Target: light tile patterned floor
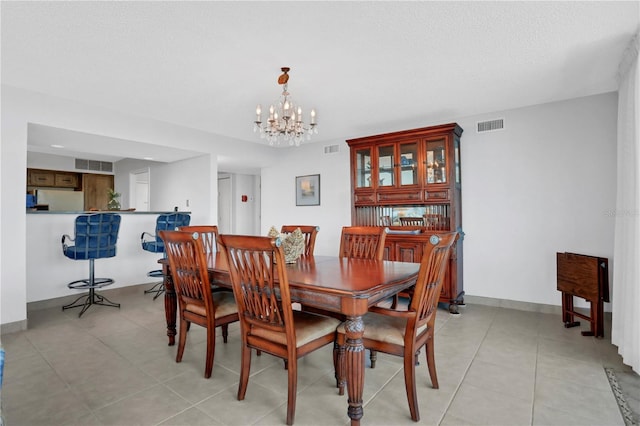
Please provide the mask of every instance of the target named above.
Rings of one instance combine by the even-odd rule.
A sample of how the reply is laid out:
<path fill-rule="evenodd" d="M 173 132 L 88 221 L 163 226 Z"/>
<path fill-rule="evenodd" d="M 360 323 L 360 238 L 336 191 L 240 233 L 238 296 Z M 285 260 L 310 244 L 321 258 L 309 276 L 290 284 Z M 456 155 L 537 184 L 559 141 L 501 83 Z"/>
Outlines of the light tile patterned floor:
<path fill-rule="evenodd" d="M 79 319 L 73 310 L 64 312 L 58 307 L 29 312 L 29 330 L 1 336 L 6 355 L 2 405 L 7 426 L 48 425 L 280 425 L 285 423 L 287 376 L 281 361 L 268 355 L 254 356 L 246 400 L 236 401 L 240 359 L 238 327 L 233 325 L 228 344 L 218 341 L 212 379 L 204 379 L 205 335 L 200 327 L 192 326 L 182 364 L 175 363 L 175 348 L 167 345 L 162 297 L 155 301 L 139 286 L 109 291 L 109 297 L 123 304 L 121 309 L 93 306 Z M 421 424 L 465 425 L 624 425 L 602 366 L 612 367 L 623 374 L 627 387 L 638 385 L 639 377 L 623 364 L 609 340 L 580 336 L 580 328 L 564 329 L 560 316 L 471 304 L 461 308 L 461 315 L 451 315 L 442 308 L 437 316 L 436 358 L 440 389 L 431 389 L 423 353 L 417 370 Z M 300 360 L 296 425 L 348 425 L 346 396 L 337 395 L 333 373 L 331 346 Z M 366 369 L 363 425 L 412 424 L 405 395 L 401 359 L 379 353 L 376 369 Z"/>

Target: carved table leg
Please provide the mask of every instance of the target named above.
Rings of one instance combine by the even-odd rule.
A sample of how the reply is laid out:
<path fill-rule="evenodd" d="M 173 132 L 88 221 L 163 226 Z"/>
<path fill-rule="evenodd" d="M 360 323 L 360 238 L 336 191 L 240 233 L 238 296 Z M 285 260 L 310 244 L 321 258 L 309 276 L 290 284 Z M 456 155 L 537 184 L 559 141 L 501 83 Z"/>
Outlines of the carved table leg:
<path fill-rule="evenodd" d="M 351 420 L 351 425 L 359 425 L 363 414 L 362 402 L 364 381 L 365 361 L 365 350 L 362 340 L 364 330 L 364 326 L 361 316 L 347 317 L 345 326 L 346 344 L 346 367 L 347 371 L 348 409 L 348 415 Z"/>
<path fill-rule="evenodd" d="M 169 338 L 169 346 L 175 345 L 176 327 L 176 310 L 177 300 L 174 286 L 168 266 L 169 265 L 163 264 L 163 269 L 165 292 L 164 296 L 165 312 L 167 327 L 167 335 Z"/>

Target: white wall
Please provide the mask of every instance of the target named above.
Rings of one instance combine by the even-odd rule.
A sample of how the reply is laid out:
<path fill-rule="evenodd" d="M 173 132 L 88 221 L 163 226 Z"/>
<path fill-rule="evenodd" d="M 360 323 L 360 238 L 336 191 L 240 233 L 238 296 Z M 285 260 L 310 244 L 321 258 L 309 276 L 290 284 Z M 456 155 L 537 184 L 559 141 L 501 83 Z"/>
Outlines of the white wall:
<path fill-rule="evenodd" d="M 27 168 L 40 168 L 48 170 L 53 170 L 68 171 L 81 173 L 114 174 L 106 172 L 85 170 L 75 168 L 75 158 L 71 157 L 35 152 L 27 152 Z"/>
<path fill-rule="evenodd" d="M 233 223 L 234 225 L 234 234 L 255 235 L 260 233 L 260 228 L 256 226 L 256 219 L 259 215 L 260 206 L 259 187 L 260 176 L 240 174 L 233 174 L 232 197 L 232 210 L 234 217 Z M 247 195 L 247 201 L 243 202 L 241 196 Z"/>
<path fill-rule="evenodd" d="M 462 206 L 464 238 L 464 286 L 467 294 L 487 297 L 554 305 L 561 305 L 560 293 L 556 289 L 556 252 L 568 251 L 610 258 L 610 273 L 613 266 L 613 218 L 606 213 L 615 207 L 617 94 L 611 93 L 566 101 L 469 117 L 460 117 L 433 123 L 410 123 L 404 130 L 455 121 L 464 129 L 461 140 L 462 186 Z M 350 223 L 349 147 L 342 141 L 336 141 L 340 146 L 340 153 L 324 155 L 323 144 L 306 145 L 296 150 L 283 150 L 277 163 L 262 172 L 262 222 L 263 234 L 271 224 L 279 227 L 282 223 L 315 224 L 320 226 L 316 248 L 318 254 L 335 255 L 338 250 L 340 227 Z M 294 194 L 295 175 L 321 174 L 321 206 L 296 208 Z M 476 121 L 505 118 L 505 130 L 480 134 L 475 132 Z"/>
<path fill-rule="evenodd" d="M 319 226 L 320 230 L 316 239 L 315 253 L 321 255 L 338 255 L 339 241 L 342 226 L 351 225 L 351 199 L 349 153 L 348 146 L 344 139 L 320 144 L 304 144 L 298 148 L 282 150 L 277 162 L 271 167 L 262 169 L 262 234 L 266 235 L 270 227 L 275 226 L 278 230 L 284 224 L 302 225 L 306 224 Z M 295 176 L 311 175 L 320 173 L 320 206 L 296 206 L 295 197 Z M 337 153 L 324 154 L 324 146 L 336 144 L 340 147 Z"/>
<path fill-rule="evenodd" d="M 510 111 L 505 114 L 490 114 L 461 121 L 462 126 L 471 130 L 476 120 L 505 116 L 507 120 L 505 131 L 479 135 L 472 132 L 463 142 L 463 226 L 468 235 L 465 241 L 465 286 L 470 294 L 507 299 L 559 305 L 560 295 L 556 288 L 556 252 L 567 251 L 610 258 L 610 274 L 613 266 L 614 219 L 606 213 L 615 208 L 616 163 L 617 94 L 606 94 Z"/>
<path fill-rule="evenodd" d="M 172 211 L 176 207 L 181 211 L 191 211 L 191 225 L 217 225 L 217 177 L 217 166 L 210 155 L 205 155 L 190 159 L 169 163 L 151 170 L 150 175 L 150 211 Z"/>

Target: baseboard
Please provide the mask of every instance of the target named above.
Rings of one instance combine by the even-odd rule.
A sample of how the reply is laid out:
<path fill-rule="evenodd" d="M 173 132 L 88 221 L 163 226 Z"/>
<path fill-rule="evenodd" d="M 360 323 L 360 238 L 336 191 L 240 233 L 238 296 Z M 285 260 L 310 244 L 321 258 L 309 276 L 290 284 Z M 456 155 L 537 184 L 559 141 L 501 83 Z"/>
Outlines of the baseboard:
<path fill-rule="evenodd" d="M 27 319 L 24 320 L 2 324 L 0 326 L 0 335 L 8 334 L 16 332 L 23 331 L 27 330 Z"/>
<path fill-rule="evenodd" d="M 519 310 L 549 314 L 556 314 L 561 315 L 562 311 L 562 307 L 560 306 L 535 303 L 493 298 L 478 296 L 474 296 L 465 294 L 464 299 L 466 304 L 475 304 Z"/>

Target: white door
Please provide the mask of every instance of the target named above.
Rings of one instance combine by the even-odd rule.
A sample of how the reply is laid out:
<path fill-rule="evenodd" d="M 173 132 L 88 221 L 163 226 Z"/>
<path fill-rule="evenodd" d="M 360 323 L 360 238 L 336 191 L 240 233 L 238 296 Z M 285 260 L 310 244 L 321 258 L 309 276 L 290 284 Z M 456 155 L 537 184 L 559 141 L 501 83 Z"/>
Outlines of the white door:
<path fill-rule="evenodd" d="M 135 203 L 134 207 L 138 211 L 149 211 L 149 186 L 147 182 L 136 182 Z"/>
<path fill-rule="evenodd" d="M 134 208 L 138 211 L 150 211 L 150 193 L 149 189 L 150 173 L 148 168 L 136 171 L 130 173 L 130 207 Z"/>
<path fill-rule="evenodd" d="M 231 179 L 230 177 L 218 178 L 218 226 L 219 232 L 228 234 L 233 232 L 232 229 L 232 213 Z"/>

